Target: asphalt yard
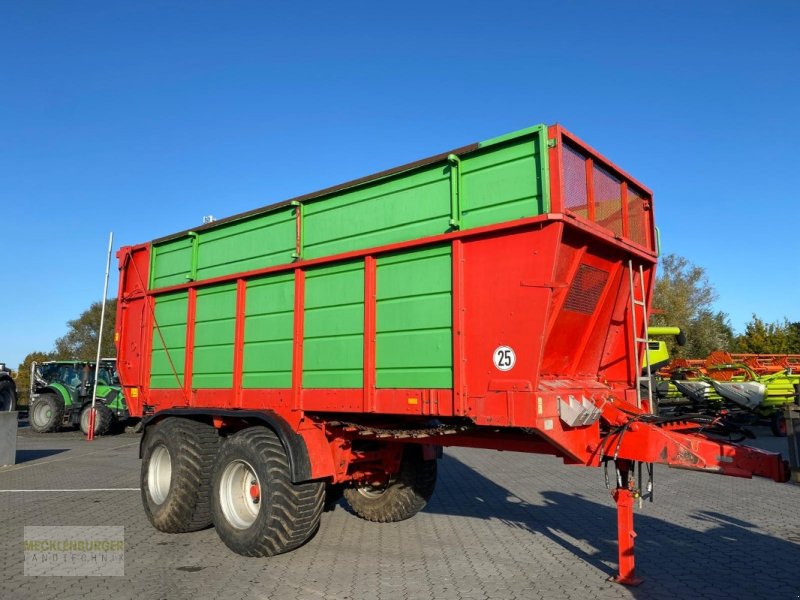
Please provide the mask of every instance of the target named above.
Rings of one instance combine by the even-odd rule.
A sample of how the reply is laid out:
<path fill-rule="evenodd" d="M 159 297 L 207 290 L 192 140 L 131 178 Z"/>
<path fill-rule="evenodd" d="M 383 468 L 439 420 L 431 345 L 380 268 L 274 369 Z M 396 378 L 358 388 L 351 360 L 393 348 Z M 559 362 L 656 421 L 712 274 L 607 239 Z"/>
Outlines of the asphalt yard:
<path fill-rule="evenodd" d="M 39 435 L 21 427 L 18 440 L 17 465 L 0 469 L 0 596 L 3 600 L 103 598 L 147 600 L 250 599 L 388 599 L 683 598 L 800 598 L 800 486 L 716 476 L 656 467 L 655 501 L 636 511 L 637 572 L 646 581 L 634 589 L 607 582 L 616 569 L 616 513 L 600 470 L 566 466 L 553 457 L 466 449 L 447 449 L 441 462 L 436 494 L 425 510 L 410 520 L 393 524 L 368 523 L 352 515 L 343 504 L 324 514 L 319 532 L 299 550 L 270 559 L 244 558 L 229 552 L 212 529 L 174 536 L 153 530 L 143 513 L 139 489 L 138 435 L 125 433 L 88 442 L 75 432 Z M 124 526 L 124 576 L 25 576 L 23 535 L 25 526 Z M 773 438 L 764 428 L 756 445 L 785 452 L 785 441 Z"/>

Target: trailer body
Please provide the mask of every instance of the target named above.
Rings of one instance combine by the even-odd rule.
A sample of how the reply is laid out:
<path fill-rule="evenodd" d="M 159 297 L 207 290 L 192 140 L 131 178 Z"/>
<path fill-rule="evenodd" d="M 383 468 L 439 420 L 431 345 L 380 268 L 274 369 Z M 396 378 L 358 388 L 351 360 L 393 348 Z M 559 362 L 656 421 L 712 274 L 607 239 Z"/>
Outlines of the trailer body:
<path fill-rule="evenodd" d="M 570 463 L 600 466 L 613 455 L 620 473 L 616 495 L 624 528 L 635 489 L 632 464 L 657 462 L 734 475 L 786 478 L 780 457 L 707 439 L 696 424 L 653 424 L 649 399 L 640 392 L 640 357 L 645 352 L 647 312 L 654 283 L 657 247 L 651 191 L 562 127 L 540 125 L 328 189 L 119 251 L 120 281 L 117 323 L 118 369 L 131 414 L 154 424 L 176 418 L 210 425 L 225 442 L 254 426 L 275 433 L 286 455 L 293 486 L 318 481 L 360 487 L 367 499 L 407 474 L 407 447 L 419 448 L 423 466 L 441 446 L 458 445 L 555 454 Z M 621 581 L 633 582 L 632 536 L 621 533 Z M 144 449 L 150 484 L 158 474 Z M 220 534 L 238 552 L 240 542 Z M 225 470 L 212 486 L 225 485 Z M 250 490 L 260 489 L 253 471 Z"/>

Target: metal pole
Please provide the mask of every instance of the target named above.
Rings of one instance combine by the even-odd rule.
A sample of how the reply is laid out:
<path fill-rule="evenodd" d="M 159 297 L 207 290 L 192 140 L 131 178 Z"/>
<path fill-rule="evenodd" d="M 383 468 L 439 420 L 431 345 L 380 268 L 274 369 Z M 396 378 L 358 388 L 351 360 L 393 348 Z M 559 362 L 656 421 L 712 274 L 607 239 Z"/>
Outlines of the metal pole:
<path fill-rule="evenodd" d="M 103 331 L 110 267 L 113 242 L 113 231 L 109 236 L 109 241 L 102 300 L 100 322 L 98 334 L 98 343 L 93 386 L 92 401 L 89 423 L 88 440 L 90 441 L 94 439 L 94 433 L 96 418 L 96 400 L 103 335 Z"/>

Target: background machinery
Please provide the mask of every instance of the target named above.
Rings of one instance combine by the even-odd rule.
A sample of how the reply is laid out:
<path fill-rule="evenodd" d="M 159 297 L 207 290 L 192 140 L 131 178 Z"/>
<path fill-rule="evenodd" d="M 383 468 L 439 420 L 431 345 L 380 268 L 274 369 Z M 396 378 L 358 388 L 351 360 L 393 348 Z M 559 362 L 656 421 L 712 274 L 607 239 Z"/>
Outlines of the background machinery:
<path fill-rule="evenodd" d="M 48 361 L 46 362 L 33 362 L 32 367 L 29 412 L 29 422 L 33 430 L 40 433 L 53 432 L 64 426 L 79 426 L 84 433 L 89 433 L 89 411 L 91 407 L 94 383 L 95 363 L 84 361 Z M 108 433 L 116 423 L 126 420 L 129 415 L 116 372 L 115 359 L 103 359 L 100 363 L 97 391 L 95 434 L 100 435 Z"/>
<path fill-rule="evenodd" d="M 11 371 L 7 369 L 5 363 L 0 363 L 0 412 L 12 411 L 16 409 L 17 397 L 15 383 L 11 376 Z"/>

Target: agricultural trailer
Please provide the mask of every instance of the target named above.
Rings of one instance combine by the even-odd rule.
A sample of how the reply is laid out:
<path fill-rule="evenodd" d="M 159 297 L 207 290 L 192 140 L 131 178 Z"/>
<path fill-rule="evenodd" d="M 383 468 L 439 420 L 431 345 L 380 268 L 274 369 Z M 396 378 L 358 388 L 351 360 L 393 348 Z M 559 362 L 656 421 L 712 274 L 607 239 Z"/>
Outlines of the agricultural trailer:
<path fill-rule="evenodd" d="M 85 435 L 89 430 L 89 415 L 92 404 L 92 393 L 94 389 L 95 361 L 46 361 L 32 363 L 29 414 L 29 421 L 33 430 L 39 433 L 55 432 L 61 428 L 78 426 Z M 115 425 L 128 419 L 129 413 L 117 376 L 115 359 L 101 359 L 96 394 L 96 406 L 95 435 L 103 435 L 109 432 Z"/>
<path fill-rule="evenodd" d="M 120 378 L 131 415 L 143 417 L 141 486 L 144 511 L 157 530 L 183 533 L 212 525 L 231 550 L 246 556 L 270 556 L 297 548 L 316 532 L 325 503 L 340 491 L 356 515 L 374 522 L 400 521 L 422 510 L 434 491 L 441 447 L 457 446 L 551 454 L 570 464 L 605 467 L 618 511 L 619 583 L 636 584 L 633 550 L 633 501 L 652 495 L 652 463 L 710 473 L 787 481 L 788 467 L 780 455 L 724 442 L 724 422 L 656 417 L 638 385 L 658 248 L 650 190 L 561 127 L 540 125 L 146 243 L 121 248 L 116 338 Z"/>

